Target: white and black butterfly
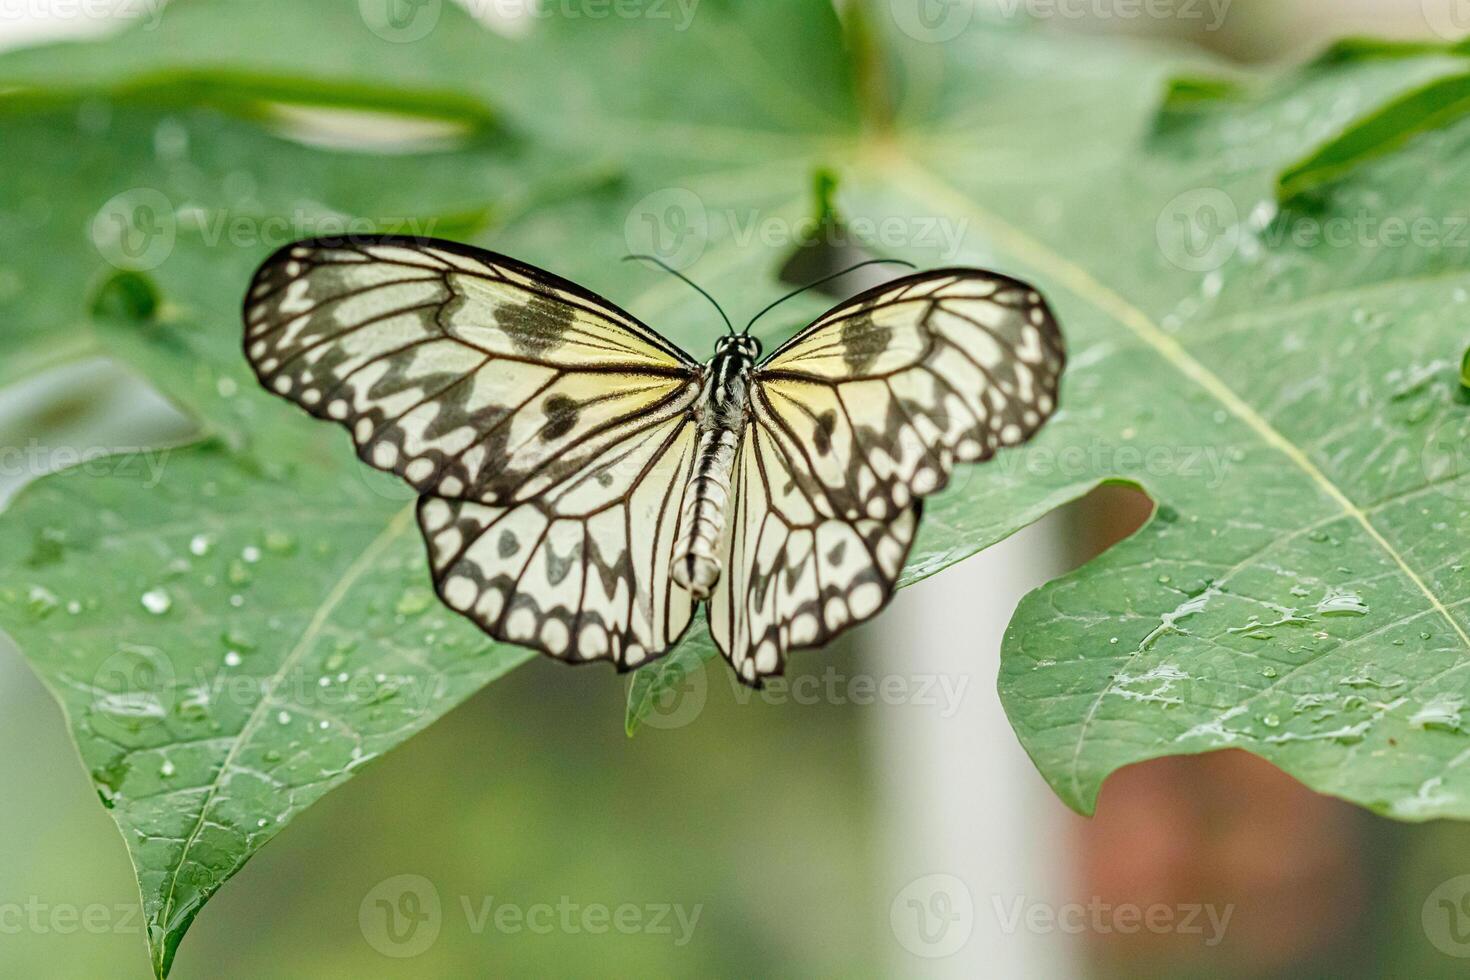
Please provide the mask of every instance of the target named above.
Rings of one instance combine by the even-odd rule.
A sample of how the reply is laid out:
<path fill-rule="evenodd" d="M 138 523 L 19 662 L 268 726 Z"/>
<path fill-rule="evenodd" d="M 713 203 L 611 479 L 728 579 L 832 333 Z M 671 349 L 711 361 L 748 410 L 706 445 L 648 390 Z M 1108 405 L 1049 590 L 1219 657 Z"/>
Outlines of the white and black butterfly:
<path fill-rule="evenodd" d="M 915 274 L 864 292 L 821 317 L 762 360 L 760 343 L 747 332 L 722 336 L 703 365 L 639 321 L 586 289 L 512 259 L 448 241 L 388 237 L 304 241 L 279 250 L 257 272 L 244 303 L 245 351 L 263 385 L 317 415 L 347 426 L 364 461 L 404 477 L 422 496 L 417 510 L 440 597 L 491 635 L 572 662 L 610 660 L 623 670 L 638 667 L 673 647 L 704 600 L 712 639 L 743 681 L 754 685 L 783 670 L 789 650 L 817 646 L 880 611 L 891 595 L 920 522 L 921 498 L 945 486 L 956 463 L 981 461 L 1032 436 L 1054 410 L 1065 351 L 1055 318 L 1032 286 L 988 271 L 958 268 Z"/>

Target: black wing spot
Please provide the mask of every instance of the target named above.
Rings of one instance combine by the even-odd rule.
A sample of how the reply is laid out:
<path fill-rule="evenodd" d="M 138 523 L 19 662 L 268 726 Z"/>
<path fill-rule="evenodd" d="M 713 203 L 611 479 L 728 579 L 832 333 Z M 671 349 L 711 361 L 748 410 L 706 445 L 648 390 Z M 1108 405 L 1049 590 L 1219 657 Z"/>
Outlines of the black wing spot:
<path fill-rule="evenodd" d="M 835 430 L 837 418 L 835 410 L 829 410 L 816 417 L 816 424 L 813 431 L 813 443 L 819 454 L 823 456 L 830 454 L 832 447 L 832 436 Z"/>
<path fill-rule="evenodd" d="M 536 295 L 522 304 L 507 304 L 496 311 L 496 322 L 519 352 L 528 355 L 540 355 L 561 346 L 575 320 L 575 308 Z"/>
<path fill-rule="evenodd" d="M 892 328 L 874 322 L 870 314 L 851 317 L 842 323 L 840 337 L 843 347 L 843 358 L 850 370 L 857 374 L 865 373 L 883 352 L 890 348 L 893 338 Z"/>
<path fill-rule="evenodd" d="M 580 559 L 582 548 L 580 540 L 572 548 L 567 555 L 563 556 L 557 554 L 554 549 L 548 543 L 546 551 L 547 574 L 550 584 L 554 586 L 564 581 L 572 568 Z"/>
<path fill-rule="evenodd" d="M 557 394 L 546 399 L 543 408 L 547 421 L 540 434 L 542 441 L 550 442 L 561 438 L 569 433 L 578 424 L 579 414 L 577 402 L 567 396 Z"/>
<path fill-rule="evenodd" d="M 507 559 L 513 556 L 518 552 L 520 545 L 518 538 L 513 532 L 507 529 L 503 531 L 497 542 L 497 551 L 500 558 Z"/>

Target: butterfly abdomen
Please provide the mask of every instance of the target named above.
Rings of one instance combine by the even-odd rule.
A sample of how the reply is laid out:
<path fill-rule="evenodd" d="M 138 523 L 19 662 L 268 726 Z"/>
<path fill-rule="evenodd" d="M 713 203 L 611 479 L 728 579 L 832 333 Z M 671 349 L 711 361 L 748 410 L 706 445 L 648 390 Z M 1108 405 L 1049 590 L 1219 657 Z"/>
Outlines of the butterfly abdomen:
<path fill-rule="evenodd" d="M 749 378 L 755 359 L 742 352 L 722 352 L 710 363 L 707 388 L 699 416 L 699 432 L 694 467 L 687 489 L 670 573 L 675 583 L 698 599 L 708 598 L 723 573 L 719 553 L 726 522 L 731 476 L 748 410 Z"/>
<path fill-rule="evenodd" d="M 740 435 L 735 429 L 722 427 L 701 431 L 694 472 L 686 493 L 686 502 L 681 518 L 681 535 L 675 550 L 671 573 L 675 583 L 698 598 L 707 598 L 719 580 L 722 571 L 718 550 L 725 527 L 731 475 Z"/>

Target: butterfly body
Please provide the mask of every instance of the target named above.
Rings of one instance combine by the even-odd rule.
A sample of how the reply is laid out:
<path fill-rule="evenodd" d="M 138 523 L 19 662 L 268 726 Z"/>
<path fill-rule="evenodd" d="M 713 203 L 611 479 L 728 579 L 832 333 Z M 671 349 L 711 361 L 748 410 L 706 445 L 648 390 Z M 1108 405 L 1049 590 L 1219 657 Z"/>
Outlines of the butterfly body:
<path fill-rule="evenodd" d="M 762 358 L 759 341 L 743 333 L 723 337 L 703 365 L 646 325 L 584 288 L 508 257 L 440 240 L 376 236 L 296 242 L 265 261 L 246 293 L 244 351 L 265 388 L 347 428 L 363 461 L 401 476 L 420 493 L 417 511 L 436 591 L 446 604 L 493 636 L 574 663 L 606 660 L 627 671 L 672 649 L 703 605 L 711 638 L 742 681 L 754 686 L 784 670 L 789 651 L 818 646 L 878 613 L 892 596 L 917 532 L 923 498 L 944 488 L 957 465 L 982 461 L 1035 435 L 1055 409 L 1065 350 L 1054 318 L 1040 295 L 1024 282 L 976 269 L 941 269 L 888 282 L 841 304 Z"/>
<path fill-rule="evenodd" d="M 720 578 L 721 564 L 718 555 L 725 526 L 734 462 L 751 410 L 750 395 L 753 376 L 761 349 L 756 338 L 738 334 L 722 338 L 704 372 L 704 383 L 695 415 L 698 434 L 694 470 L 685 495 L 687 502 L 681 516 L 679 543 L 675 548 L 672 574 L 674 582 L 698 599 L 707 599 Z"/>

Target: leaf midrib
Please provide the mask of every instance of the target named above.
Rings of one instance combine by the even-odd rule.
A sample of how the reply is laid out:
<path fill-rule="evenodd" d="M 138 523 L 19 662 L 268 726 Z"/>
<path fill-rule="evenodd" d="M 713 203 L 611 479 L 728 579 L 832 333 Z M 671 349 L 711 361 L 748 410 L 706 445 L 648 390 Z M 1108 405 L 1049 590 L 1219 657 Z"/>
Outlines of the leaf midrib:
<path fill-rule="evenodd" d="M 1090 271 L 1053 251 L 1050 247 L 976 204 L 959 189 L 890 145 L 881 151 L 876 163 L 884 170 L 902 172 L 905 182 L 930 199 L 967 212 L 1030 263 L 1050 274 L 1078 297 L 1087 300 L 1136 336 L 1179 372 L 1201 388 L 1268 445 L 1285 455 L 1312 483 L 1363 529 L 1426 599 L 1431 609 L 1445 620 L 1466 649 L 1470 651 L 1470 636 L 1440 599 L 1371 520 L 1367 511 L 1358 505 L 1301 450 L 1219 377 L 1199 362 L 1176 340 L 1167 334 L 1137 306 L 1096 279 Z M 1070 768 L 1074 798 L 1081 799 L 1080 760 L 1088 731 L 1105 695 L 1105 691 L 1094 700 L 1079 728 Z"/>

